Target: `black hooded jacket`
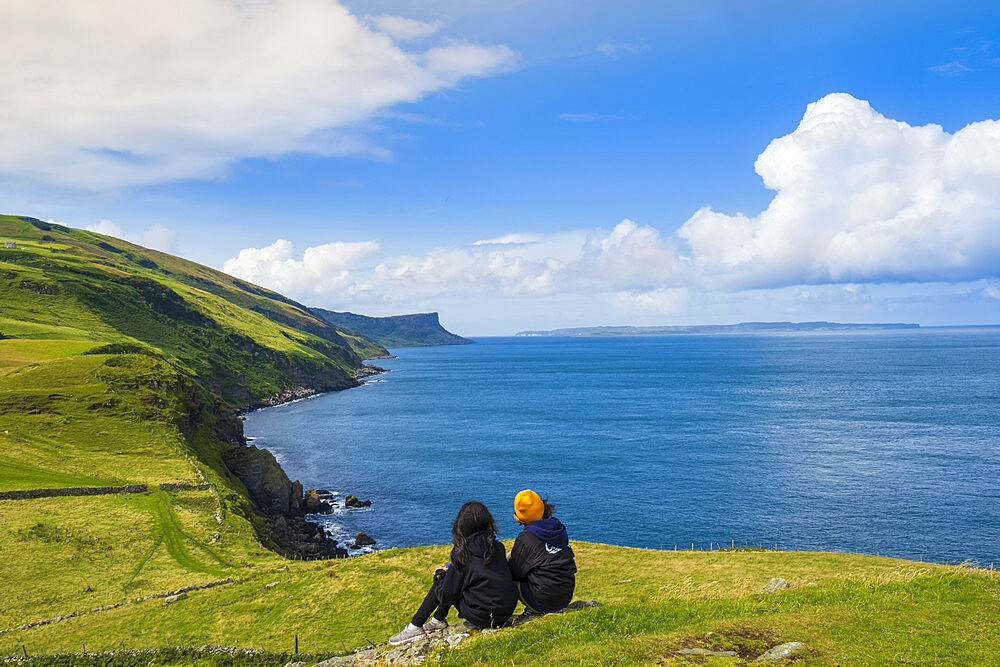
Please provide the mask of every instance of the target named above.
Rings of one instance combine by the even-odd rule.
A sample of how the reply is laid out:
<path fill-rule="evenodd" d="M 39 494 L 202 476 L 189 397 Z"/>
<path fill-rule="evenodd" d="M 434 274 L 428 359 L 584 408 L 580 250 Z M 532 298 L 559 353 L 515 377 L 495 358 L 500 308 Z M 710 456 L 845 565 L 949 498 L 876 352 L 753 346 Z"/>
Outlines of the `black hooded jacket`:
<path fill-rule="evenodd" d="M 496 627 L 504 623 L 511 616 L 518 602 L 518 595 L 508 567 L 504 546 L 492 535 L 484 531 L 468 536 L 466 544 L 469 561 L 463 565 L 455 563 L 448 569 L 442 582 L 439 596 L 441 604 L 456 606 L 461 617 L 482 628 Z M 488 565 L 483 561 L 491 540 L 493 544 L 493 555 Z"/>
<path fill-rule="evenodd" d="M 510 571 L 515 580 L 521 583 L 522 591 L 527 587 L 526 595 L 533 599 L 526 600 L 539 611 L 554 611 L 565 607 L 572 599 L 575 586 L 575 576 L 576 570 L 574 554 L 569 544 L 567 532 L 560 520 L 554 517 L 531 522 L 516 538 L 509 561 Z"/>

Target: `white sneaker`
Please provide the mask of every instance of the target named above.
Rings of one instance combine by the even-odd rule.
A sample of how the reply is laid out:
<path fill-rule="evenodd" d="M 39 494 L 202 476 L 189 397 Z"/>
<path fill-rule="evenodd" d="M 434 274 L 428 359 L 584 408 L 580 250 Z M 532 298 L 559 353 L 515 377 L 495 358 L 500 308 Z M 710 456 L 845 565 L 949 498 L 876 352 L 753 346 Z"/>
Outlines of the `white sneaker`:
<path fill-rule="evenodd" d="M 423 625 L 423 629 L 425 633 L 429 634 L 433 632 L 438 632 L 448 627 L 447 621 L 441 621 L 432 617 L 428 622 Z"/>
<path fill-rule="evenodd" d="M 398 645 L 418 640 L 424 637 L 426 633 L 424 628 L 408 623 L 408 625 L 400 632 L 392 636 L 389 640 L 389 645 Z"/>

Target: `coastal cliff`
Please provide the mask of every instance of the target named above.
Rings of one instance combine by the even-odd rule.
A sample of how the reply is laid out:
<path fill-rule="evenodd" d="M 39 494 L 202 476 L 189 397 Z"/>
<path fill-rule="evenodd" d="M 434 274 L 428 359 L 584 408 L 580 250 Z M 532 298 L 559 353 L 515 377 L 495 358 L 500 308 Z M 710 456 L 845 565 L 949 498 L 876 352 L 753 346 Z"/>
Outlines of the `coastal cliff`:
<path fill-rule="evenodd" d="M 474 341 L 449 332 L 440 323 L 437 312 L 381 317 L 371 317 L 348 312 L 338 312 L 317 308 L 310 308 L 311 312 L 335 326 L 355 331 L 385 347 L 405 347 L 472 344 Z"/>

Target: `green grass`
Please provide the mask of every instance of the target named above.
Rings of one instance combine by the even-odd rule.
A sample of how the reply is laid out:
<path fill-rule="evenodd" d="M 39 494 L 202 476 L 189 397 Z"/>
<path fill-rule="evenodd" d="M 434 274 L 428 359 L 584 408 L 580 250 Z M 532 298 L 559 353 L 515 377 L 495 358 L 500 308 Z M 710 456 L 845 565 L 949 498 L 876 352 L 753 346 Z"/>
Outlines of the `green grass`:
<path fill-rule="evenodd" d="M 171 397 L 168 384 L 178 382 L 176 372 L 157 360 L 141 355 L 79 355 L 20 365 L 0 377 L 0 467 L 0 490 L 128 483 L 152 483 L 191 479 L 194 471 L 185 454 L 187 445 L 171 421 L 170 411 L 177 399 Z M 67 352 L 70 341 L 57 341 L 49 356 Z M 107 366 L 125 358 L 127 366 Z M 123 374 L 129 382 L 121 386 Z"/>
<path fill-rule="evenodd" d="M 431 664 L 535 664 L 694 664 L 673 653 L 680 647 L 739 648 L 755 652 L 784 641 L 804 641 L 815 653 L 809 664 L 870 664 L 987 664 L 999 639 L 1000 580 L 980 570 L 846 554 L 759 551 L 661 552 L 583 543 L 574 543 L 581 567 L 576 598 L 600 600 L 599 607 L 541 619 L 523 627 L 479 638 L 456 650 L 433 654 Z M 16 652 L 23 643 L 33 653 L 80 647 L 104 650 L 120 647 L 226 645 L 280 652 L 291 650 L 292 636 L 299 634 L 301 650 L 326 654 L 382 641 L 403 626 L 425 592 L 431 567 L 446 557 L 446 546 L 391 550 L 345 561 L 290 563 L 286 572 L 275 558 L 242 569 L 240 582 L 189 594 L 189 598 L 169 605 L 155 599 L 20 632 L 0 635 L 0 654 Z M 767 597 L 756 592 L 773 576 L 784 576 L 796 587 Z M 177 571 L 191 566 L 173 558 Z M 199 565 L 211 560 L 201 554 Z M 190 570 L 190 582 L 200 578 Z"/>

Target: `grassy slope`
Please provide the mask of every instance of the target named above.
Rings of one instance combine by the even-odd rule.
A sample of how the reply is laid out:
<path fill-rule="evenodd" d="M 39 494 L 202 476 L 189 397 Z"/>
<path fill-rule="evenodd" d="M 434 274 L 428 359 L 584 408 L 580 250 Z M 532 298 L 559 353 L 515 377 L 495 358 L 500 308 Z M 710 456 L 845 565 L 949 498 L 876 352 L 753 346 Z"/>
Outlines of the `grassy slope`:
<path fill-rule="evenodd" d="M 295 383 L 287 371 L 345 373 L 359 356 L 377 356 L 360 347 L 338 361 L 326 356 L 341 345 L 360 345 L 316 324 L 297 305 L 199 266 L 85 232 L 44 231 L 21 220 L 0 217 L 0 240 L 16 238 L 24 249 L 0 252 L 0 430 L 0 489 L 210 479 L 220 491 L 201 491 L 0 502 L 0 566 L 5 586 L 0 598 L 0 629 L 231 576 L 242 581 L 198 592 L 172 605 L 153 599 L 0 636 L 0 655 L 65 649 L 220 644 L 288 651 L 296 633 L 303 649 L 326 654 L 384 639 L 402 626 L 424 592 L 430 567 L 448 557 L 446 547 L 398 549 L 346 561 L 290 564 L 260 546 L 250 523 L 237 511 L 245 501 L 241 487 L 219 465 L 219 405 L 193 381 L 192 374 L 212 373 L 230 401 L 250 400 Z M 785 640 L 804 640 L 815 650 L 814 664 L 864 663 L 983 664 L 993 659 L 992 646 L 1000 643 L 1000 585 L 981 571 L 854 555 L 762 552 L 657 552 L 579 543 L 579 597 L 600 599 L 604 606 L 540 621 L 432 657 L 443 664 L 643 663 L 670 662 L 677 647 L 697 644 L 711 630 L 718 645 L 755 650 Z M 819 584 L 764 597 L 755 593 L 772 576 Z M 221 363 L 246 369 L 243 378 L 231 377 Z M 94 243 L 111 244 L 122 252 L 107 251 Z"/>
<path fill-rule="evenodd" d="M 577 597 L 601 600 L 603 606 L 539 620 L 525 627 L 480 638 L 459 650 L 434 654 L 441 664 L 652 664 L 664 659 L 670 664 L 688 664 L 694 660 L 673 656 L 677 648 L 697 645 L 761 651 L 783 641 L 805 641 L 814 652 L 810 664 L 989 664 L 1000 635 L 1000 581 L 984 571 L 855 555 L 758 551 L 658 552 L 576 542 L 580 570 Z M 236 555 L 219 547 L 219 560 L 189 545 L 190 556 L 213 574 L 189 575 L 184 581 L 206 580 L 236 570 L 241 582 L 192 593 L 187 600 L 168 605 L 158 598 L 19 632 L 0 635 L 0 654 L 11 654 L 24 645 L 31 652 L 110 648 L 210 644 L 261 648 L 276 652 L 288 651 L 296 633 L 303 651 L 330 654 L 383 639 L 403 625 L 422 596 L 432 566 L 447 557 L 446 547 L 401 548 L 345 561 L 283 564 L 262 553 L 258 568 L 228 568 L 219 561 L 231 561 Z M 90 547 L 87 533 L 77 533 L 55 544 L 62 562 L 97 551 L 100 561 L 70 575 L 77 597 L 47 602 L 55 614 L 125 599 L 140 587 L 113 555 L 116 549 L 134 550 L 137 556 L 153 549 L 161 560 L 144 575 L 163 587 L 180 582 L 177 566 L 148 534 Z M 117 500 L 115 520 L 125 522 L 147 510 L 156 499 Z M 43 538 L 14 525 L 2 538 L 21 548 L 40 548 Z M 785 576 L 796 588 L 767 596 L 756 593 L 773 576 Z M 198 525 L 191 514 L 179 520 L 192 540 L 203 538 L 211 528 Z M 111 581 L 94 578 L 102 563 L 122 573 Z M 91 594 L 82 592 L 87 581 L 102 581 Z"/>

